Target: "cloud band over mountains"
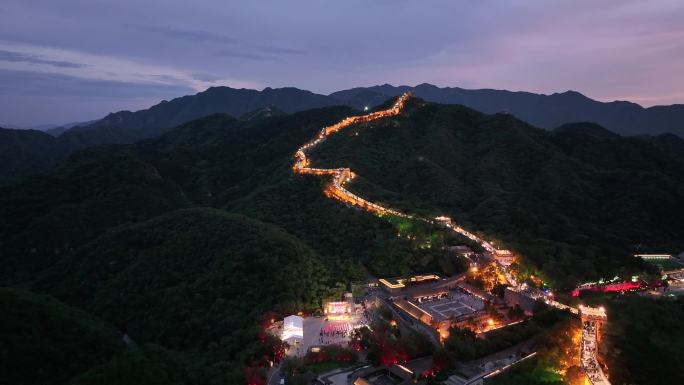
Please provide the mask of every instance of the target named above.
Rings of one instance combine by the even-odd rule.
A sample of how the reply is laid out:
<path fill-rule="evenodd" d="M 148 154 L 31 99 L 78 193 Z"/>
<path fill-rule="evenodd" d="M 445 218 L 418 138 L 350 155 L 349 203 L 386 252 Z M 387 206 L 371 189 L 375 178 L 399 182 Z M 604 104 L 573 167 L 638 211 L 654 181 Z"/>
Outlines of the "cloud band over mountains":
<path fill-rule="evenodd" d="M 42 75 L 45 87 L 57 90 L 65 76 L 85 82 L 97 81 L 117 94 L 115 83 L 137 84 L 151 93 L 126 100 L 116 98 L 90 107 L 86 95 L 71 100 L 84 111 L 74 108 L 53 108 L 54 99 L 26 87 L 22 92 L 23 101 L 34 106 L 29 115 L 6 104 L 0 108 L 2 120 L 23 125 L 96 118 L 116 109 L 148 107 L 153 94 L 172 98 L 179 89 L 199 91 L 213 85 L 256 88 L 294 86 L 324 93 L 352 87 L 386 83 L 413 84 L 427 82 L 443 86 L 521 90 L 548 93 L 573 89 L 599 100 L 627 99 L 646 105 L 684 103 L 684 78 L 679 75 L 684 65 L 684 3 L 676 0 L 610 0 L 604 1 L 578 0 L 506 2 L 490 1 L 436 1 L 428 3 L 409 1 L 278 1 L 238 2 L 215 0 L 196 2 L 157 0 L 138 2 L 126 0 L 105 3 L 80 0 L 48 1 L 5 0 L 0 7 L 0 88 L 12 83 L 11 74 L 31 72 Z"/>

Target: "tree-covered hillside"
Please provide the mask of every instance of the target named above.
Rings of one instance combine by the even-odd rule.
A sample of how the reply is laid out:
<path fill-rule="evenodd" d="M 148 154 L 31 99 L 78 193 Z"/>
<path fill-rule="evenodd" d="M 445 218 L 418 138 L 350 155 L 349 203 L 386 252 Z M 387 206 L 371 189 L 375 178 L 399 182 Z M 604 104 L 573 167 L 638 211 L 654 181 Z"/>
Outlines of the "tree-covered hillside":
<path fill-rule="evenodd" d="M 625 138 L 590 125 L 575 125 L 553 132 L 532 127 L 510 115 L 485 115 L 461 106 L 429 104 L 414 99 L 407 111 L 399 117 L 362 125 L 331 138 L 311 156 L 314 167 L 349 167 L 359 175 L 349 188 L 376 201 L 411 212 L 428 216 L 447 215 L 470 228 L 491 236 L 516 250 L 564 287 L 585 279 L 613 275 L 634 262 L 629 253 L 638 250 L 681 251 L 684 247 L 684 161 L 653 138 Z"/>
<path fill-rule="evenodd" d="M 180 385 L 200 383 L 189 369 L 189 365 L 182 359 L 182 355 L 154 344 L 147 344 L 141 347 L 116 356 L 107 362 L 96 366 L 70 380 L 65 384 L 72 385 Z M 240 383 L 240 379 L 235 376 L 235 368 L 231 368 L 222 373 L 218 371 L 226 369 L 222 366 L 216 368 L 217 373 L 212 379 L 215 384 Z M 230 378 L 227 382 L 226 377 Z"/>
<path fill-rule="evenodd" d="M 47 267 L 112 227 L 145 220 L 175 209 L 197 206 L 205 206 L 222 208 L 278 225 L 305 241 L 320 253 L 328 265 L 343 277 L 352 274 L 357 278 L 364 277 L 358 261 L 367 261 L 387 274 L 405 272 L 411 267 L 419 268 L 434 261 L 416 263 L 425 252 L 414 249 L 406 239 L 398 239 L 392 226 L 366 213 L 353 210 L 325 198 L 321 192 L 321 179 L 296 176 L 291 173 L 292 153 L 325 125 L 334 122 L 351 113 L 347 108 L 333 107 L 324 109 L 246 122 L 236 120 L 224 115 L 215 115 L 192 122 L 158 138 L 130 146 L 101 147 L 77 153 L 53 173 L 32 178 L 23 183 L 0 189 L 0 216 L 13 219 L 0 224 L 0 254 L 6 262 L 0 270 L 6 283 L 16 282 Z"/>
<path fill-rule="evenodd" d="M 137 353 L 118 356 L 79 377 L 76 383 L 105 383 L 127 372 L 131 384 L 144 377 L 145 369 L 187 379 L 192 383 L 236 383 L 242 366 L 268 354 L 262 343 L 256 343 L 258 316 L 268 311 L 314 310 L 324 296 L 339 296 L 349 281 L 364 278 L 362 263 L 388 268 L 388 272 L 405 272 L 414 268 L 433 269 L 411 241 L 397 238 L 393 225 L 325 198 L 318 178 L 294 176 L 291 171 L 292 152 L 321 128 L 351 113 L 348 108 L 328 108 L 284 116 L 260 118 L 246 123 L 220 114 L 189 123 L 161 137 L 129 146 L 100 147 L 77 153 L 54 172 L 2 188 L 0 216 L 10 219 L 0 225 L 3 284 L 18 284 L 50 294 L 111 322 L 141 344 L 156 344 Z M 168 372 L 176 359 L 183 363 L 180 372 Z M 262 222 L 228 212 L 244 213 Z"/>
<path fill-rule="evenodd" d="M 293 149 L 321 126 L 335 121 L 350 111 L 346 109 L 329 109 L 297 114 L 287 117 L 266 119 L 252 123 L 239 121 L 225 115 L 216 115 L 193 122 L 157 139 L 130 146 L 112 146 L 89 149 L 75 154 L 54 172 L 32 178 L 22 183 L 0 188 L 0 217 L 12 219 L 0 222 L 0 254 L 5 262 L 3 278 L 17 278 L 19 273 L 47 267 L 66 254 L 114 226 L 145 220 L 172 210 L 194 206 L 220 206 L 270 184 L 271 175 L 289 176 L 288 167 Z"/>
<path fill-rule="evenodd" d="M 81 310 L 64 304 L 49 296 L 39 295 L 23 290 L 6 288 L 0 288 L 0 352 L 0 376 L 4 384 L 40 385 L 60 384 L 94 366 L 108 361 L 113 355 L 123 353 L 126 348 L 121 335 L 113 326 Z"/>
<path fill-rule="evenodd" d="M 610 318 L 605 330 L 605 342 L 603 346 L 602 353 L 610 370 L 610 379 L 613 384 L 651 384 L 684 383 L 684 363 L 679 355 L 684 348 L 684 331 L 681 327 L 681 321 L 684 317 L 684 302 L 683 298 L 656 300 L 631 296 L 623 298 L 616 298 L 611 301 L 608 308 Z"/>
<path fill-rule="evenodd" d="M 219 114 L 188 122 L 159 137 L 132 144 L 97 147 L 73 154 L 54 171 L 0 188 L 0 283 L 54 296 L 129 335 L 138 345 L 137 350 L 116 352 L 111 358 L 96 361 L 79 360 L 79 369 L 60 377 L 78 384 L 162 382 L 204 384 L 240 382 L 241 368 L 273 357 L 273 345 L 258 341 L 258 317 L 269 311 L 315 310 L 325 297 L 338 297 L 350 281 L 363 279 L 367 272 L 382 276 L 424 271 L 459 273 L 464 267 L 440 247 L 459 242 L 428 226 L 396 218 L 388 220 L 326 198 L 321 191 L 325 180 L 318 177 L 294 175 L 291 169 L 295 151 L 324 127 L 356 112 L 346 107 L 329 107 L 285 115 L 257 114 L 256 119 L 242 120 Z M 354 127 L 333 136 L 311 157 L 318 165 L 349 166 L 360 175 L 349 187 L 375 200 L 423 215 L 447 214 L 471 228 L 493 236 L 522 254 L 525 262 L 567 285 L 635 263 L 627 254 L 636 247 L 682 247 L 682 162 L 675 156 L 681 144 L 668 138 L 628 139 L 606 133 L 595 127 L 567 128 L 552 133 L 529 126 L 508 115 L 485 115 L 463 107 L 434 105 L 415 100 L 401 116 Z M 59 340 L 46 346 L 60 348 Z M 409 240 L 406 231 L 419 237 Z"/>
<path fill-rule="evenodd" d="M 582 121 L 594 122 L 624 135 L 684 135 L 681 123 L 684 112 L 684 106 L 678 105 L 645 108 L 630 102 L 618 101 L 606 103 L 600 102 L 573 91 L 548 95 L 500 90 L 469 90 L 458 88 L 440 88 L 430 84 L 422 84 L 414 87 L 404 86 L 395 87 L 386 84 L 381 86 L 365 87 L 339 91 L 326 96 L 291 87 L 258 90 L 223 87 L 213 87 L 193 95 L 188 95 L 162 102 L 143 110 L 114 112 L 101 119 L 55 128 L 46 132 L 58 138 L 37 137 L 40 133 L 22 134 L 21 143 L 17 146 L 17 133 L 0 133 L 0 149 L 10 149 L 0 152 L 0 175 L 0 184 L 51 170 L 61 161 L 75 151 L 103 144 L 126 144 L 158 136 L 181 124 L 214 114 L 225 114 L 248 121 L 256 117 L 277 115 L 281 112 L 289 113 L 327 106 L 344 105 L 360 109 L 379 105 L 389 98 L 411 91 L 418 96 L 432 102 L 464 105 L 484 113 L 508 112 L 535 126 L 552 129 L 564 124 Z"/>
<path fill-rule="evenodd" d="M 110 114 L 104 118 L 88 125 L 67 130 L 61 137 L 77 141 L 88 146 L 100 144 L 123 143 L 132 143 L 141 139 L 153 137 L 183 123 L 210 115 L 220 113 L 237 117 L 263 107 L 273 106 L 280 110 L 289 113 L 338 104 L 336 100 L 326 96 L 291 87 L 273 89 L 268 87 L 260 91 L 249 89 L 236 89 L 228 87 L 213 87 L 193 95 L 189 95 L 162 102 L 147 109 L 136 111 L 121 111 Z"/>
<path fill-rule="evenodd" d="M 29 175 L 49 170 L 66 157 L 71 149 L 55 138 L 46 133 L 34 130 L 8 129 L 0 127 L 0 185 L 8 184 Z"/>
<path fill-rule="evenodd" d="M 503 112 L 511 114 L 537 127 L 551 129 L 567 123 L 588 121 L 598 124 L 623 135 L 653 135 L 672 133 L 684 137 L 684 105 L 679 104 L 647 107 L 628 101 L 619 100 L 608 102 L 594 100 L 576 91 L 566 91 L 547 95 L 528 92 L 490 89 L 465 89 L 457 87 L 440 87 L 426 83 L 415 86 L 394 86 L 387 84 L 368 87 L 361 87 L 335 92 L 329 95 L 345 104 L 359 108 L 366 106 L 374 106 L 381 103 L 388 98 L 410 91 L 429 102 L 463 105 L 481 112 L 490 114 Z"/>
<path fill-rule="evenodd" d="M 28 176 L 49 171 L 73 152 L 102 144 L 129 144 L 148 138 L 156 137 L 171 130 L 181 124 L 215 114 L 224 114 L 244 120 L 251 120 L 327 106 L 344 104 L 330 97 L 291 87 L 273 89 L 268 87 L 260 91 L 249 89 L 236 89 L 228 87 L 213 87 L 201 92 L 161 102 L 147 109 L 136 111 L 118 111 L 98 120 L 70 125 L 57 133 L 48 133 L 32 130 L 12 130 L 0 128 L 0 185 L 22 179 Z"/>
<path fill-rule="evenodd" d="M 86 310 L 112 323 L 138 343 L 154 343 L 169 349 L 182 352 L 188 366 L 200 365 L 195 375 L 206 380 L 221 374 L 218 370 L 211 372 L 211 366 L 220 364 L 226 374 L 236 374 L 232 367 L 241 368 L 240 361 L 260 349 L 255 340 L 258 330 L 257 318 L 270 311 L 285 313 L 319 308 L 326 293 L 327 274 L 315 252 L 300 241 L 274 226 L 216 209 L 196 208 L 177 211 L 137 224 L 115 229 L 78 249 L 42 274 L 40 279 L 33 285 L 36 290 L 50 293 L 68 303 Z"/>

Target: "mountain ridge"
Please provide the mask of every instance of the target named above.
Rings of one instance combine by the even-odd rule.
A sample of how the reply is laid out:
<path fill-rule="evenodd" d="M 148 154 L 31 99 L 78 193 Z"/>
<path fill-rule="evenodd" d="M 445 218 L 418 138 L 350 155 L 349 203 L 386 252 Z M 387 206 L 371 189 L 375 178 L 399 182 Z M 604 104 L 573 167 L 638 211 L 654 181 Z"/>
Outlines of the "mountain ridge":
<path fill-rule="evenodd" d="M 636 103 L 618 100 L 610 102 L 603 102 L 592 99 L 579 92 L 571 90 L 549 94 L 541 94 L 524 91 L 516 91 L 489 89 L 467 89 L 456 87 L 440 87 L 427 83 L 423 83 L 416 86 L 394 86 L 387 84 L 368 87 L 358 87 L 331 93 L 329 96 L 345 101 L 357 108 L 367 105 L 374 105 L 377 100 L 384 99 L 409 91 L 428 101 L 447 104 L 461 104 L 484 113 L 508 112 L 535 126 L 548 129 L 553 129 L 563 124 L 586 121 L 596 123 L 616 133 L 627 136 L 641 134 L 655 135 L 669 132 L 684 138 L 684 104 L 675 104 L 664 106 L 643 107 Z"/>
<path fill-rule="evenodd" d="M 597 101 L 577 91 L 571 90 L 546 94 L 523 91 L 514 91 L 489 88 L 479 89 L 467 89 L 459 87 L 439 87 L 429 83 L 422 83 L 415 86 L 385 84 L 367 87 L 357 87 L 338 91 L 325 95 L 294 87 L 266 88 L 259 90 L 242 88 L 238 89 L 224 86 L 212 87 L 193 95 L 187 95 L 161 102 L 146 109 L 135 111 L 124 110 L 111 113 L 100 119 L 66 129 L 62 135 L 78 132 L 83 133 L 105 127 L 119 127 L 131 132 L 122 137 L 105 139 L 99 144 L 115 142 L 127 143 L 157 135 L 167 129 L 190 120 L 214 113 L 225 113 L 237 117 L 259 108 L 273 106 L 287 113 L 331 105 L 342 104 L 361 109 L 366 106 L 376 106 L 389 98 L 410 91 L 427 101 L 448 104 L 461 104 L 484 113 L 508 112 L 537 127 L 553 129 L 563 124 L 586 121 L 596 123 L 621 135 L 649 134 L 654 135 L 668 132 L 684 137 L 684 124 L 661 118 L 662 114 L 679 116 L 684 122 L 684 104 L 679 104 L 645 107 L 633 102 L 621 100 L 606 102 Z M 175 107 L 181 110 L 167 116 L 155 116 L 157 112 L 170 113 Z M 220 106 L 221 102 L 216 100 L 230 99 L 232 105 Z M 645 120 L 656 118 L 655 127 L 651 127 Z M 202 103 L 206 104 L 201 111 L 191 111 Z M 615 115 L 621 113 L 629 115 L 621 118 Z M 552 111 L 551 115 L 544 115 L 544 110 Z M 540 104 L 547 108 L 535 108 Z"/>
<path fill-rule="evenodd" d="M 66 131 L 59 137 L 77 135 L 92 144 L 121 143 L 130 143 L 158 135 L 178 125 L 191 120 L 217 113 L 224 113 L 237 117 L 263 107 L 273 106 L 286 113 L 291 113 L 334 104 L 327 96 L 316 94 L 312 92 L 292 87 L 273 89 L 268 87 L 260 91 L 242 88 L 238 89 L 227 87 L 211 87 L 194 95 L 188 95 L 173 99 L 169 101 L 165 100 L 146 109 L 135 111 L 120 111 L 108 114 L 105 118 L 88 125 L 76 127 Z M 101 141 L 93 131 L 104 130 L 113 130 L 114 134 Z"/>
<path fill-rule="evenodd" d="M 470 90 L 457 87 L 439 87 L 426 83 L 415 86 L 394 86 L 387 84 L 343 90 L 324 95 L 293 87 L 273 88 L 267 87 L 260 91 L 246 88 L 213 87 L 193 95 L 188 95 L 159 103 L 143 110 L 114 112 L 99 120 L 81 123 L 69 128 L 60 127 L 47 131 L 51 135 L 60 134 L 52 141 L 29 134 L 24 134 L 23 153 L 32 155 L 9 160 L 0 170 L 0 184 L 49 170 L 74 151 L 104 144 L 128 144 L 158 136 L 185 122 L 218 113 L 223 113 L 238 118 L 263 117 L 335 105 L 345 105 L 360 109 L 381 104 L 387 99 L 408 91 L 428 101 L 446 104 L 461 104 L 484 113 L 509 113 L 535 126 L 552 130 L 567 123 L 592 122 L 621 135 L 659 135 L 669 132 L 684 138 L 684 105 L 658 106 L 644 108 L 632 102 L 618 101 L 606 103 L 593 100 L 575 90 L 545 95 L 522 91 L 512 91 L 488 89 Z M 0 136 L 0 149 L 14 146 L 6 133 Z M 274 112 L 269 112 L 263 108 L 272 108 Z M 32 135 L 36 143 L 28 139 Z"/>

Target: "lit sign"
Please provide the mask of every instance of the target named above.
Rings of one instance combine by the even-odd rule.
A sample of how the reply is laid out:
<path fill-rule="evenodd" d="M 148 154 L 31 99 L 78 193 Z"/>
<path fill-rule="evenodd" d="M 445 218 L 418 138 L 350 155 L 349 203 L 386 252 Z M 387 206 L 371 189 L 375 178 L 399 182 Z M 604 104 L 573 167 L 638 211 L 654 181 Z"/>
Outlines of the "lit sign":
<path fill-rule="evenodd" d="M 348 312 L 348 308 L 349 306 L 348 302 L 329 302 L 327 308 L 327 312 L 330 314 L 335 314 L 344 313 Z"/>

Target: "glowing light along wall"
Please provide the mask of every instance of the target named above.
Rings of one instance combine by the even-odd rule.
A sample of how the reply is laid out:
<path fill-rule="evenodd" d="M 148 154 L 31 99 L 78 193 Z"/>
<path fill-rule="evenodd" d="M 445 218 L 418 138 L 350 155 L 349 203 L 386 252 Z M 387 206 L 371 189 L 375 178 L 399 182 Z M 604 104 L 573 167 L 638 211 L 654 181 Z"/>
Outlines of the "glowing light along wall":
<path fill-rule="evenodd" d="M 353 124 L 372 121 L 387 117 L 399 115 L 404 107 L 407 100 L 411 97 L 411 93 L 409 92 L 400 96 L 391 108 L 359 116 L 347 117 L 340 122 L 322 129 L 319 133 L 316 138 L 308 142 L 298 149 L 295 155 L 295 162 L 293 166 L 293 171 L 298 174 L 325 175 L 332 176 L 331 180 L 323 190 L 326 196 L 361 208 L 379 214 L 390 214 L 405 217 L 411 217 L 407 215 L 397 211 L 366 200 L 352 193 L 344 188 L 344 184 L 355 176 L 349 168 L 324 169 L 316 168 L 309 168 L 310 162 L 305 152 L 324 141 L 327 136 Z"/>
<path fill-rule="evenodd" d="M 295 161 L 292 168 L 295 173 L 333 177 L 323 190 L 326 196 L 380 215 L 387 214 L 413 219 L 414 217 L 363 199 L 344 188 L 344 184 L 354 178 L 355 174 L 348 168 L 323 169 L 310 167 L 310 162 L 306 152 L 317 145 L 325 141 L 328 136 L 349 126 L 356 123 L 368 122 L 387 117 L 399 115 L 412 94 L 409 92 L 402 95 L 391 108 L 359 116 L 345 118 L 340 122 L 322 129 L 316 137 L 299 148 L 295 155 Z M 494 254 L 504 255 L 506 251 L 496 249 L 493 244 L 464 229 L 449 218 L 444 216 L 431 219 L 416 217 L 415 219 L 434 224 L 439 222 L 454 231 L 478 243 L 486 250 Z M 515 278 L 505 266 L 501 266 L 507 280 L 515 287 L 517 283 Z M 557 302 L 547 300 L 547 303 L 556 307 L 568 309 L 577 315 L 578 309 L 567 306 Z M 631 284 L 601 288 L 607 291 L 621 291 Z M 579 290 L 574 290 L 573 296 L 579 295 Z M 592 288 L 588 290 L 601 290 Z M 628 290 L 637 288 L 626 288 Z"/>
<path fill-rule="evenodd" d="M 359 116 L 347 117 L 340 122 L 322 129 L 316 137 L 299 148 L 295 154 L 295 161 L 293 167 L 294 173 L 324 176 L 332 176 L 331 181 L 323 188 L 326 196 L 380 215 L 388 214 L 406 218 L 414 219 L 414 217 L 398 211 L 366 200 L 348 191 L 343 185 L 355 177 L 354 173 L 348 168 L 323 169 L 310 167 L 310 161 L 307 155 L 307 151 L 326 140 L 327 136 L 339 131 L 353 124 L 372 121 L 387 117 L 399 115 L 412 95 L 408 92 L 400 96 L 391 108 Z M 498 251 L 492 244 L 457 225 L 449 217 L 438 217 L 434 220 L 416 217 L 415 219 L 424 221 L 433 224 L 439 222 L 445 225 L 452 230 L 478 243 L 488 251 L 494 253 Z M 506 278 L 515 286 L 515 278 L 505 269 Z"/>

